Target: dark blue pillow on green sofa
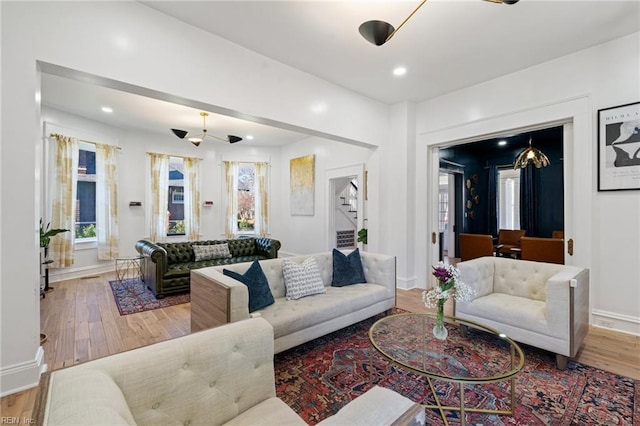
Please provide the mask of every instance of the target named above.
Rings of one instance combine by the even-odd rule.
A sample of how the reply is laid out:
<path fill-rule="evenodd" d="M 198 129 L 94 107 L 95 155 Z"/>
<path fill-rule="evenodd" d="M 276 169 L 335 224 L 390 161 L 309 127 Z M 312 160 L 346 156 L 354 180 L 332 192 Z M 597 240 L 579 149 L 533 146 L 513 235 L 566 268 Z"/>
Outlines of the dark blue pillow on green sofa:
<path fill-rule="evenodd" d="M 332 287 L 341 287 L 353 284 L 362 283 L 366 283 L 366 281 L 358 248 L 357 248 L 348 255 L 346 255 L 335 249 L 333 249 L 333 268 Z"/>
<path fill-rule="evenodd" d="M 249 311 L 250 313 L 264 308 L 274 303 L 274 299 L 268 284 L 268 281 L 258 261 L 256 260 L 251 265 L 244 274 L 240 274 L 231 270 L 223 269 L 223 274 L 239 281 L 246 285 L 248 287 L 249 299 Z"/>

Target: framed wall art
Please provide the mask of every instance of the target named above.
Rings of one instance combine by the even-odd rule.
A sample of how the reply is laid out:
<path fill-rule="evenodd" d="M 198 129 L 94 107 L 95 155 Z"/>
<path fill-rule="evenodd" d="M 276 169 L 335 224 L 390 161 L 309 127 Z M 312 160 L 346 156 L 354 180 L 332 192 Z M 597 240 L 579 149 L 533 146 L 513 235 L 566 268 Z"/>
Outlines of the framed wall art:
<path fill-rule="evenodd" d="M 291 215 L 301 215 L 314 216 L 315 177 L 315 155 L 309 155 L 290 160 L 290 211 Z"/>
<path fill-rule="evenodd" d="M 640 102 L 629 104 L 598 110 L 598 191 L 631 190 L 640 190 Z"/>

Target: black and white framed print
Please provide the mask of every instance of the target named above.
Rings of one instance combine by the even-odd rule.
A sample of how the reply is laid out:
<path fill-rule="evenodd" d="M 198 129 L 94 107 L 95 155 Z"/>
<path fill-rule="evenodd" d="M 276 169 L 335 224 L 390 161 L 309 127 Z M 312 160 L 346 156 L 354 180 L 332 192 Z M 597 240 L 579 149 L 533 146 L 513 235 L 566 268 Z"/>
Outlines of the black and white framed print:
<path fill-rule="evenodd" d="M 640 189 L 640 102 L 598 110 L 598 191 L 629 190 L 635 190 Z"/>

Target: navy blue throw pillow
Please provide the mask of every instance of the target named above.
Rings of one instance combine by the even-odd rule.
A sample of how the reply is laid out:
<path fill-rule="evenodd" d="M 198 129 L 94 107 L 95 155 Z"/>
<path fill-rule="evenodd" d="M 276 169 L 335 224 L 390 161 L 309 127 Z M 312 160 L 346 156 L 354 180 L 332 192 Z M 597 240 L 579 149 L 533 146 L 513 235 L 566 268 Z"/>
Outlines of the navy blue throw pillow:
<path fill-rule="evenodd" d="M 267 279 L 258 261 L 256 259 L 243 275 L 223 268 L 223 274 L 239 281 L 246 285 L 248 287 L 249 299 L 249 313 L 265 308 L 275 302 L 273 296 L 269 287 Z"/>
<path fill-rule="evenodd" d="M 358 247 L 348 255 L 345 255 L 341 252 L 333 248 L 333 268 L 332 287 L 341 287 L 353 284 L 362 283 L 366 283 L 366 282 Z"/>

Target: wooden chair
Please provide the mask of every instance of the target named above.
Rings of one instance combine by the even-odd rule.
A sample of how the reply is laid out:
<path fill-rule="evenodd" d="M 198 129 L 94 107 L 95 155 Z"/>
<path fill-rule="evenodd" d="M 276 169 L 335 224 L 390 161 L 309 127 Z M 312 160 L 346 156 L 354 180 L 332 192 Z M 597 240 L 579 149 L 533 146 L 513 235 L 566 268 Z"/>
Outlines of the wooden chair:
<path fill-rule="evenodd" d="M 494 248 L 496 255 L 509 256 L 512 254 L 512 248 L 520 248 L 520 239 L 526 234 L 526 230 L 516 230 L 500 229 L 498 234 L 498 238 L 497 245 L 494 246 Z"/>
<path fill-rule="evenodd" d="M 521 259 L 542 262 L 561 264 L 564 264 L 564 239 L 554 238 L 522 237 L 521 240 Z"/>
<path fill-rule="evenodd" d="M 459 236 L 459 241 L 461 261 L 470 260 L 476 258 L 487 256 L 493 256 L 494 251 L 493 244 L 493 239 L 491 235 L 481 234 L 471 234 L 461 233 Z"/>

